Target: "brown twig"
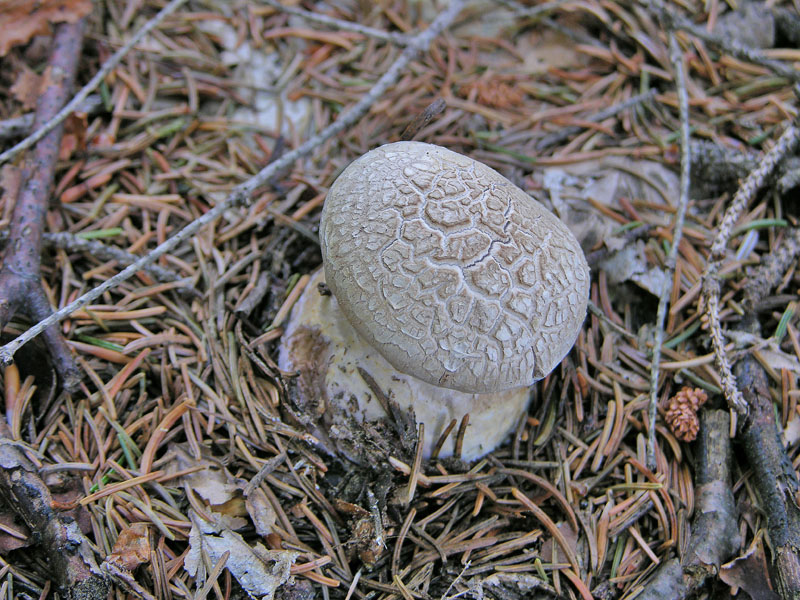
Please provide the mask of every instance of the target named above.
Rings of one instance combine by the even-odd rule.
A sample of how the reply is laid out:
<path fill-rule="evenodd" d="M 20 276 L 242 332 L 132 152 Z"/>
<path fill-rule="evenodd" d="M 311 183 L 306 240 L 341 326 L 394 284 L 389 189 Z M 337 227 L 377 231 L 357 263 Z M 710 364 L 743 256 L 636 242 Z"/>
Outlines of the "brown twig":
<path fill-rule="evenodd" d="M 740 544 L 737 528 L 736 506 L 730 484 L 730 469 L 731 451 L 729 434 L 730 418 L 727 411 L 717 410 L 706 410 L 703 415 L 698 443 L 698 457 L 699 465 L 697 477 L 695 518 L 687 551 L 681 560 L 673 559 L 661 565 L 646 584 L 640 600 L 684 599 L 695 593 L 708 578 L 715 575 L 720 565 L 730 559 Z"/>
<path fill-rule="evenodd" d="M 775 417 L 773 404 L 764 370 L 754 357 L 747 356 L 736 364 L 735 371 L 737 382 L 749 407 L 749 412 L 739 435 L 753 475 L 753 481 L 759 495 L 761 507 L 767 517 L 769 542 L 773 552 L 772 579 L 781 597 L 787 599 L 800 597 L 800 511 L 795 500 L 800 487 L 796 474 L 781 442 Z M 752 315 L 746 320 L 751 331 L 759 329 Z"/>
<path fill-rule="evenodd" d="M 15 443 L 5 442 L 12 435 L 5 422 L 0 422 L 0 435 L 4 440 L 0 445 L 0 492 L 25 522 L 48 556 L 54 582 L 67 598 L 106 598 L 107 584 L 99 574 L 90 545 L 74 520 L 63 519 L 53 509 L 54 503 L 49 490 L 40 477 L 35 466 Z M 6 324 L 15 311 L 23 309 L 32 319 L 42 319 L 50 314 L 51 309 L 40 280 L 40 257 L 45 216 L 62 134 L 62 126 L 57 126 L 40 140 L 25 167 L 23 184 L 13 212 L 9 246 L 0 273 L 0 324 Z M 65 102 L 72 86 L 80 57 L 85 19 L 73 24 L 61 24 L 54 37 L 49 69 L 44 78 L 48 83 L 38 102 L 34 126 L 38 126 L 52 117 Z M 73 362 L 70 351 L 56 326 L 44 332 L 49 349 L 65 387 L 74 388 L 79 380 L 79 372 Z"/>
<path fill-rule="evenodd" d="M 405 140 L 412 140 L 419 132 L 423 128 L 429 124 L 440 114 L 446 109 L 446 101 L 442 98 L 438 98 L 425 108 L 423 112 L 417 115 L 408 125 L 401 134 L 400 139 Z"/>
<path fill-rule="evenodd" d="M 24 311 L 33 321 L 41 321 L 53 313 L 41 282 L 40 271 L 42 240 L 48 204 L 64 127 L 60 125 L 53 129 L 37 143 L 32 155 L 26 162 L 23 174 L 23 182 L 12 214 L 9 241 L 0 272 L 0 328 L 4 327 L 17 311 Z M 38 128 L 57 114 L 68 98 L 74 81 L 81 49 L 85 23 L 82 19 L 79 23 L 60 26 L 55 34 L 50 59 L 50 65 L 44 77 L 45 88 L 40 95 L 33 127 Z M 53 326 L 45 330 L 45 339 L 63 386 L 69 390 L 75 389 L 80 381 L 80 373 L 73 360 L 71 352 L 57 327 Z"/>

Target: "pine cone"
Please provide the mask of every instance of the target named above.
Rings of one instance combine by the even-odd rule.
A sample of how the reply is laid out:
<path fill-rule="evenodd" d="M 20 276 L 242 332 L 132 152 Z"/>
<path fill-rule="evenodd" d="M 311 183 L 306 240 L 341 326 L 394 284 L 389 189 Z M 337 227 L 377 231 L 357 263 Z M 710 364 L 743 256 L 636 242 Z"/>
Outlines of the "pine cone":
<path fill-rule="evenodd" d="M 695 411 L 688 404 L 678 404 L 669 408 L 666 413 L 665 418 L 670 428 L 678 439 L 687 442 L 694 440 L 699 430 L 699 420 Z"/>
<path fill-rule="evenodd" d="M 697 410 L 707 399 L 707 393 L 699 388 L 692 389 L 685 387 L 669 399 L 665 419 L 670 428 L 678 439 L 686 442 L 693 441 L 696 437 L 699 430 L 699 420 L 697 416 Z"/>

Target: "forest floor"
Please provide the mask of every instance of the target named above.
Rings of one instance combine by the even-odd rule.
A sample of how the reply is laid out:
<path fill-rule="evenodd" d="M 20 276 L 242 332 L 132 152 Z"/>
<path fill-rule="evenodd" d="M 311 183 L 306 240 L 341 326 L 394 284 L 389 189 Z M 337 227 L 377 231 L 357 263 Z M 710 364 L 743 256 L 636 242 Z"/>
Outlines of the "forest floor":
<path fill-rule="evenodd" d="M 668 598 L 707 593 L 766 599 L 792 595 L 800 536 L 796 470 L 800 457 L 800 369 L 798 232 L 796 133 L 800 16 L 793 2 L 666 1 L 467 2 L 450 26 L 401 69 L 389 89 L 370 92 L 410 42 L 450 4 L 431 0 L 280 2 L 313 15 L 289 14 L 268 1 L 186 1 L 134 46 L 66 122 L 47 211 L 41 274 L 49 304 L 62 308 L 207 214 L 204 227 L 60 322 L 59 327 L 82 376 L 74 391 L 63 390 L 47 347 L 37 340 L 23 347 L 2 374 L 8 428 L 1 434 L 0 461 L 21 449 L 50 492 L 58 523 L 73 517 L 88 544 L 83 575 L 111 582 L 116 597 L 230 597 L 418 599 L 471 598 Z M 455 459 L 422 461 L 403 449 L 375 452 L 372 464 L 359 466 L 325 451 L 307 428 L 310 418 L 296 402 L 294 378 L 277 367 L 279 345 L 292 305 L 321 261 L 317 232 L 326 191 L 348 162 L 380 144 L 410 138 L 447 147 L 491 166 L 558 214 L 579 238 L 592 268 L 591 310 L 573 350 L 555 371 L 533 388 L 531 408 L 503 446 L 472 465 Z M 49 14 L 48 2 L 0 7 L 0 137 L 4 151 L 30 133 L 30 115 L 52 78 L 49 20 L 86 18 L 76 90 L 167 3 L 158 0 L 66 1 Z M 39 598 L 77 584 L 53 566 L 35 531 L 40 525 L 12 500 L 0 506 L 0 598 Z M 0 232 L 8 230 L 26 170 L 35 172 L 29 150 L 0 165 Z M 289 154 L 364 100 L 367 112 L 296 158 Z M 223 202 L 270 164 L 276 167 L 240 202 Z M 4 343 L 28 329 L 24 305 L 3 331 Z M 314 18 L 320 14 L 375 29 L 355 32 Z M 757 167 L 767 171 L 765 181 L 741 184 Z M 725 375 L 728 364 L 736 364 L 738 381 Z M 772 150 L 777 166 L 763 166 Z"/>

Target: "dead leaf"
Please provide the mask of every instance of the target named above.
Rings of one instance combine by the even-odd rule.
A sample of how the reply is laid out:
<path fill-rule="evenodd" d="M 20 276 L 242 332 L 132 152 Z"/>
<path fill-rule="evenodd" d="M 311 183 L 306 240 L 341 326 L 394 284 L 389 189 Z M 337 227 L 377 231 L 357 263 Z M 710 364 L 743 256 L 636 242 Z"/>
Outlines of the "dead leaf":
<path fill-rule="evenodd" d="M 543 543 L 540 553 L 543 560 L 558 563 L 568 563 L 568 558 L 560 546 L 553 538 L 549 538 Z M 569 522 L 563 521 L 557 524 L 557 527 L 564 537 L 574 553 L 578 552 L 577 543 L 578 545 L 578 533 Z"/>
<path fill-rule="evenodd" d="M 16 100 L 22 103 L 24 110 L 33 110 L 36 106 L 41 89 L 42 78 L 31 69 L 25 66 L 23 66 L 10 90 Z"/>
<path fill-rule="evenodd" d="M 30 545 L 31 541 L 29 532 L 25 526 L 17 523 L 13 513 L 0 513 L 0 525 L 2 525 L 2 531 L 0 531 L 0 555 L 4 555 L 13 550 L 26 547 Z"/>
<path fill-rule="evenodd" d="M 783 433 L 785 442 L 787 445 L 791 446 L 800 441 L 800 417 L 793 416 L 795 417 L 789 419 Z"/>
<path fill-rule="evenodd" d="M 251 547 L 242 537 L 227 526 L 223 516 L 212 512 L 216 522 L 211 524 L 192 511 L 190 515 L 192 526 L 189 537 L 190 549 L 184 560 L 184 568 L 199 583 L 205 581 L 209 570 L 222 558 L 225 553 L 229 553 L 225 565 L 242 587 L 251 597 L 271 600 L 276 590 L 289 579 L 291 566 L 295 563 L 300 553 L 280 550 L 267 550 L 260 542 Z M 203 550 L 207 555 L 210 564 L 206 565 L 203 560 Z"/>
<path fill-rule="evenodd" d="M 211 506 L 221 506 L 234 499 L 236 495 L 241 493 L 238 486 L 232 481 L 232 477 L 219 463 L 202 458 L 198 461 L 188 452 L 188 445 L 180 444 L 174 444 L 170 446 L 170 451 L 175 454 L 175 459 L 169 462 L 165 471 L 170 474 L 201 466 L 206 468 L 188 474 L 182 475 L 179 481 L 188 485 L 192 490 L 206 501 Z"/>
<path fill-rule="evenodd" d="M 64 161 L 70 158 L 73 152 L 78 151 L 82 151 L 86 149 L 86 133 L 88 125 L 88 118 L 86 113 L 73 113 L 66 119 L 64 131 L 59 152 L 59 159 Z"/>
<path fill-rule="evenodd" d="M 646 246 L 642 240 L 637 240 L 635 243 L 629 244 L 619 251 L 612 254 L 606 259 L 600 263 L 602 269 L 606 272 L 609 282 L 614 285 L 627 281 L 632 281 L 648 292 L 658 297 L 664 285 L 668 283 L 665 272 L 661 269 L 649 266 L 645 252 Z"/>
<path fill-rule="evenodd" d="M 272 533 L 273 526 L 278 518 L 264 491 L 258 487 L 253 492 L 248 495 L 245 501 L 247 511 L 249 514 L 258 534 L 262 536 L 266 536 Z"/>
<path fill-rule="evenodd" d="M 41 0 L 34 2 L 27 0 L 6 0 L 0 4 L 0 56 L 4 56 L 13 46 L 27 43 L 33 37 L 37 35 L 48 35 L 51 30 L 51 24 L 65 22 L 74 23 L 90 13 L 92 8 L 92 0 Z"/>
<path fill-rule="evenodd" d="M 464 86 L 458 91 L 466 98 L 475 93 L 475 99 L 479 104 L 496 108 L 506 109 L 518 106 L 523 103 L 524 95 L 523 91 L 517 88 L 514 79 L 495 74 L 491 74 Z"/>
<path fill-rule="evenodd" d="M 750 546 L 745 554 L 722 566 L 719 573 L 720 579 L 730 586 L 734 593 L 739 587 L 749 594 L 752 600 L 779 600 L 778 594 L 771 589 L 770 578 L 768 573 L 766 557 L 764 552 L 762 538 L 758 536 Z"/>
<path fill-rule="evenodd" d="M 678 188 L 678 177 L 664 165 L 653 161 L 628 159 L 619 157 L 610 157 L 599 160 L 585 161 L 570 165 L 547 168 L 533 173 L 533 179 L 542 190 L 544 200 L 565 223 L 586 250 L 602 245 L 610 251 L 617 251 L 626 247 L 628 243 L 624 234 L 619 231 L 620 223 L 600 213 L 590 205 L 596 202 L 620 213 L 619 197 L 631 198 L 651 206 L 670 205 L 672 201 L 668 192 Z M 639 208 L 644 222 L 658 223 L 668 223 L 664 212 L 656 209 Z"/>
<path fill-rule="evenodd" d="M 106 560 L 110 563 L 122 569 L 131 571 L 143 563 L 149 562 L 151 550 L 147 523 L 134 523 L 129 527 L 121 531 L 114 545 L 111 553 Z"/>

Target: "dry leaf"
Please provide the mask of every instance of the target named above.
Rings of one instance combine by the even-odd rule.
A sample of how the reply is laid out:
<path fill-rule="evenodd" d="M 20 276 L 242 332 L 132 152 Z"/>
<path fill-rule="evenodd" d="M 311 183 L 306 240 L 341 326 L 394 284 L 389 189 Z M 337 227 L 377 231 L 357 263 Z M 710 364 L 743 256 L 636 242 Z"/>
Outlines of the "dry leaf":
<path fill-rule="evenodd" d="M 82 151 L 86 149 L 86 133 L 88 125 L 87 113 L 72 113 L 65 121 L 64 131 L 59 152 L 59 159 L 64 161 L 70 158 L 74 151 Z"/>
<path fill-rule="evenodd" d="M 730 586 L 734 591 L 738 588 L 743 589 L 754 600 L 779 600 L 779 596 L 770 587 L 770 579 L 761 537 L 757 537 L 750 546 L 745 554 L 722 566 L 719 573 L 720 579 Z"/>
<path fill-rule="evenodd" d="M 149 561 L 151 550 L 147 523 L 136 523 L 121 531 L 114 545 L 111 553 L 106 560 L 118 567 L 125 570 L 131 571 L 140 565 Z"/>
<path fill-rule="evenodd" d="M 0 513 L 0 524 L 2 524 L 4 530 L 0 532 L 0 555 L 6 555 L 8 552 L 29 546 L 31 542 L 29 531 L 24 525 L 18 524 L 12 512 Z M 17 533 L 17 535 L 11 535 L 12 531 Z"/>
<path fill-rule="evenodd" d="M 38 98 L 40 94 L 42 78 L 31 69 L 23 66 L 10 90 L 16 100 L 22 103 L 24 110 L 33 110 L 36 106 Z"/>
<path fill-rule="evenodd" d="M 251 547 L 242 537 L 227 526 L 222 515 L 211 513 L 217 521 L 210 524 L 192 511 L 190 515 L 192 522 L 192 527 L 189 537 L 190 549 L 184 560 L 184 568 L 200 584 L 206 580 L 207 568 L 203 560 L 203 550 L 207 555 L 210 563 L 208 569 L 213 567 L 228 552 L 225 566 L 249 595 L 255 598 L 272 599 L 276 590 L 289 579 L 291 566 L 296 562 L 299 553 L 288 551 L 277 551 L 267 550 L 260 542 Z"/>
<path fill-rule="evenodd" d="M 172 474 L 200 466 L 206 467 L 201 470 L 180 476 L 179 481 L 186 484 L 197 494 L 212 506 L 217 507 L 225 504 L 241 493 L 238 486 L 233 482 L 229 473 L 217 462 L 205 459 L 197 460 L 189 453 L 187 444 L 174 444 L 170 446 L 170 451 L 174 453 L 176 459 L 167 463 L 166 472 Z"/>
<path fill-rule="evenodd" d="M 0 56 L 4 56 L 13 46 L 27 43 L 33 36 L 50 34 L 50 24 L 63 22 L 74 23 L 91 12 L 92 6 L 91 0 L 39 0 L 35 3 L 28 0 L 4 0 L 0 5 Z"/>
<path fill-rule="evenodd" d="M 552 538 L 547 538 L 544 542 L 540 551 L 540 555 L 544 561 L 550 561 L 558 563 L 567 563 L 568 559 L 560 545 Z M 578 532 L 574 530 L 569 522 L 564 521 L 557 524 L 557 527 L 563 535 L 573 552 L 577 554 L 578 550 L 577 546 L 578 542 Z"/>
<path fill-rule="evenodd" d="M 272 533 L 273 526 L 276 522 L 277 516 L 264 491 L 257 487 L 253 492 L 248 495 L 245 502 L 247 510 L 258 534 L 262 536 L 266 536 Z"/>

